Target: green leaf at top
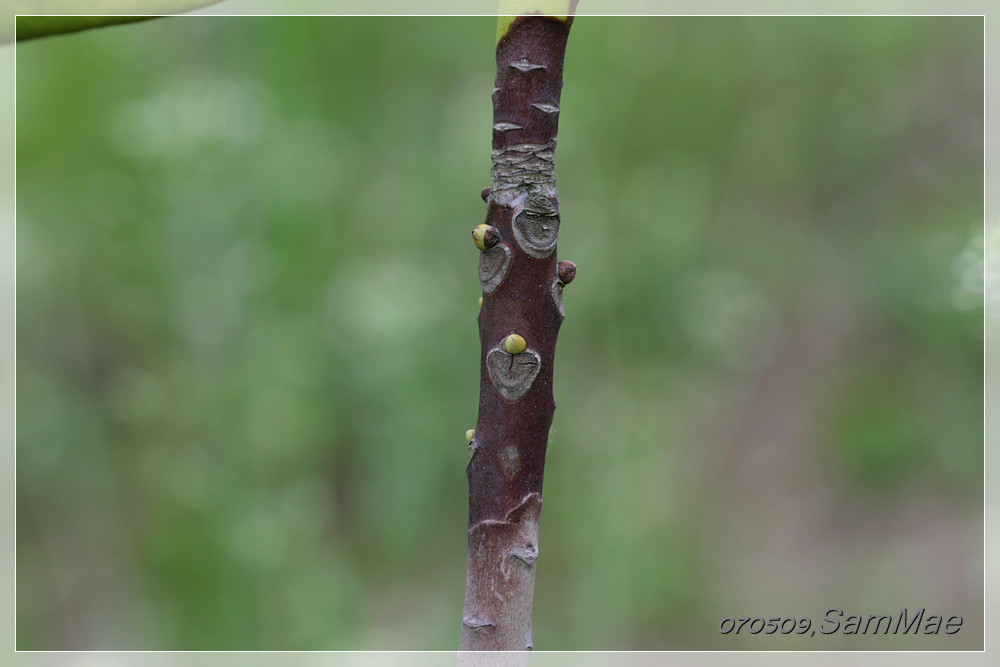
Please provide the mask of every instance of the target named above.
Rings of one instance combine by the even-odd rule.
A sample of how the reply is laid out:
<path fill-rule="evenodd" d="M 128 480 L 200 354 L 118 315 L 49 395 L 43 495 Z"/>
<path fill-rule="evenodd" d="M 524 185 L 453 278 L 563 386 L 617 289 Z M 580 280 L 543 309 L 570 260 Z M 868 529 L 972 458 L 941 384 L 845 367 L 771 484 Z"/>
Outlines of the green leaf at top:
<path fill-rule="evenodd" d="M 15 40 L 15 15 L 16 17 L 16 40 L 20 41 L 53 35 L 69 33 L 92 28 L 144 20 L 158 16 L 180 13 L 213 4 L 219 0 L 119 0 L 0 0 L 0 44 Z"/>

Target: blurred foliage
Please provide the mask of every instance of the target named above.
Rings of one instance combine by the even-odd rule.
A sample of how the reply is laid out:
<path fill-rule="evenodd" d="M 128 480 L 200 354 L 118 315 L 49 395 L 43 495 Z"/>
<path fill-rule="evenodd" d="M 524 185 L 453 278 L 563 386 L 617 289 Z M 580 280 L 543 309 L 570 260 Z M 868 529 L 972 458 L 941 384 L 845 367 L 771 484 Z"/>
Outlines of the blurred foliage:
<path fill-rule="evenodd" d="M 468 231 L 485 216 L 478 192 L 488 183 L 495 18 L 238 18 L 176 17 L 17 46 L 18 444 L 17 455 L 18 649 L 452 649 L 457 645 L 465 569 L 466 429 L 474 425 L 478 401 L 477 258 Z M 534 622 L 536 647 L 553 649 L 864 648 L 981 648 L 982 636 L 983 47 L 982 18 L 653 18 L 578 18 L 567 54 L 557 166 L 564 221 L 559 256 L 578 263 L 557 356 L 555 422 L 549 451 Z M 894 614 L 903 605 L 965 615 L 964 631 L 951 637 L 722 637 L 717 626 L 727 616 L 782 614 L 820 618 L 830 607 Z"/>
<path fill-rule="evenodd" d="M 153 18 L 157 15 L 172 14 L 188 11 L 212 4 L 219 0 L 0 0 L 0 44 L 16 39 L 21 41 Z"/>

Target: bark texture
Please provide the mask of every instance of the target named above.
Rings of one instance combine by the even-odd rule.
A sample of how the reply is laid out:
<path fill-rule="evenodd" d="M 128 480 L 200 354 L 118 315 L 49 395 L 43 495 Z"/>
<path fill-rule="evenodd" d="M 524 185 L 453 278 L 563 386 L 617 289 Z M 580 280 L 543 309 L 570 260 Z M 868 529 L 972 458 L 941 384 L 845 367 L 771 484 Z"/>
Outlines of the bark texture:
<path fill-rule="evenodd" d="M 488 205 L 486 224 L 493 229 L 479 233 L 484 241 L 479 273 L 484 295 L 479 316 L 481 355 L 480 407 L 467 469 L 470 497 L 467 582 L 460 651 L 531 650 L 531 615 L 546 446 L 555 407 L 552 388 L 555 341 L 563 318 L 562 287 L 576 272 L 571 263 L 556 261 L 556 243 L 560 222 L 553 167 L 553 155 L 556 144 L 565 47 L 572 17 L 519 16 L 497 44 L 497 74 L 493 95 L 494 113 L 492 187 L 484 192 Z M 527 349 L 504 343 L 512 333 L 522 337 Z"/>

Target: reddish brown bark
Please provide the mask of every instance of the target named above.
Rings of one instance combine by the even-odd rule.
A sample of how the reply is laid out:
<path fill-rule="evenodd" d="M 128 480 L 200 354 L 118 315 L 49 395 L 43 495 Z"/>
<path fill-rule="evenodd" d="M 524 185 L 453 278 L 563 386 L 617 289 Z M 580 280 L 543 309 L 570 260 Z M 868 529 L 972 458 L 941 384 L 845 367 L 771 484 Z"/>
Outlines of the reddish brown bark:
<path fill-rule="evenodd" d="M 555 405 L 552 389 L 555 345 L 563 315 L 561 289 L 576 271 L 565 262 L 559 271 L 555 249 L 559 219 L 552 164 L 557 134 L 564 53 L 571 21 L 539 16 L 524 16 L 517 18 L 497 45 L 497 74 L 493 96 L 494 114 L 492 187 L 486 195 L 488 206 L 486 222 L 499 233 L 500 242 L 482 253 L 479 272 L 484 294 L 479 319 L 482 358 L 479 418 L 470 447 L 469 477 L 469 555 L 461 650 L 525 650 L 531 648 L 530 620 L 545 453 Z M 522 336 L 528 349 L 513 356 L 504 349 L 504 339 L 512 332 Z"/>

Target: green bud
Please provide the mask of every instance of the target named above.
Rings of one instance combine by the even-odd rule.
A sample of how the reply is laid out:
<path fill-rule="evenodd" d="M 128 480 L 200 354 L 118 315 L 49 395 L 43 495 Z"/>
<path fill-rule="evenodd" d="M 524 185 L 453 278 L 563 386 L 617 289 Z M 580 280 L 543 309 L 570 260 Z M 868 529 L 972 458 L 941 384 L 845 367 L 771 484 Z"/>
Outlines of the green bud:
<path fill-rule="evenodd" d="M 472 234 L 474 243 L 479 250 L 484 251 L 496 245 L 500 240 L 500 235 L 498 230 L 492 226 L 484 224 L 480 224 L 474 228 Z"/>
<path fill-rule="evenodd" d="M 517 355 L 523 353 L 526 349 L 526 343 L 523 337 L 515 333 L 510 333 L 503 341 L 502 345 L 504 350 L 511 355 Z"/>

